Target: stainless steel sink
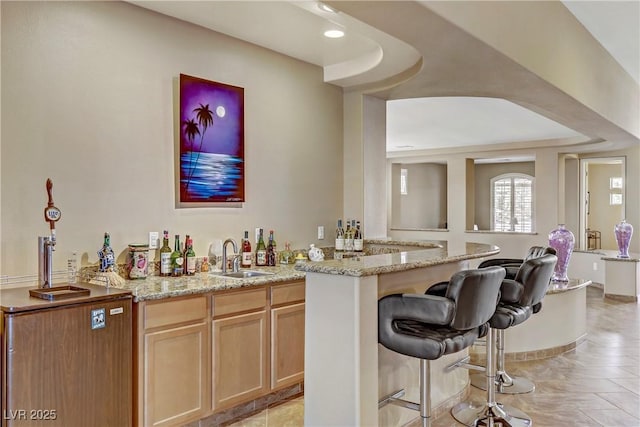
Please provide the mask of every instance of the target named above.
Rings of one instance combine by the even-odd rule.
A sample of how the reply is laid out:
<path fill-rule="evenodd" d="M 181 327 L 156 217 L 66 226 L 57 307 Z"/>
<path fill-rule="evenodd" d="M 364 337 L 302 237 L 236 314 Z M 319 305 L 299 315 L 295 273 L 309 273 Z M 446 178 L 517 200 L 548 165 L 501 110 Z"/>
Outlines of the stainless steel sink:
<path fill-rule="evenodd" d="M 273 275 L 276 273 L 263 271 L 247 270 L 241 270 L 237 272 L 228 272 L 220 275 L 225 277 L 241 279 L 252 278 L 271 275 Z"/>

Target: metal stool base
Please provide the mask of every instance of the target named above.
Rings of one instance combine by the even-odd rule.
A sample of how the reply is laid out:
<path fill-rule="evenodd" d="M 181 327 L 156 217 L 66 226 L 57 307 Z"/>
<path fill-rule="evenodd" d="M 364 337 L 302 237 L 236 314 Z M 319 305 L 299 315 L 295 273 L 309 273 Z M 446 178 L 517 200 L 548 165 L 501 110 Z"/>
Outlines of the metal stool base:
<path fill-rule="evenodd" d="M 495 384 L 496 388 L 496 392 L 503 394 L 523 394 L 533 392 L 535 389 L 535 384 L 526 378 L 522 377 L 510 377 L 505 374 L 508 380 L 504 380 L 502 375 L 497 374 Z M 482 390 L 487 390 L 486 376 L 483 374 L 471 374 L 470 379 L 471 385 Z M 507 385 L 509 381 L 511 385 Z"/>
<path fill-rule="evenodd" d="M 459 422 L 471 427 L 480 426 L 484 426 L 491 427 L 495 426 L 506 427 L 531 427 L 533 423 L 530 417 L 523 412 L 513 407 L 498 403 L 494 406 L 489 407 L 486 403 L 462 402 L 453 407 L 451 411 L 452 416 Z"/>

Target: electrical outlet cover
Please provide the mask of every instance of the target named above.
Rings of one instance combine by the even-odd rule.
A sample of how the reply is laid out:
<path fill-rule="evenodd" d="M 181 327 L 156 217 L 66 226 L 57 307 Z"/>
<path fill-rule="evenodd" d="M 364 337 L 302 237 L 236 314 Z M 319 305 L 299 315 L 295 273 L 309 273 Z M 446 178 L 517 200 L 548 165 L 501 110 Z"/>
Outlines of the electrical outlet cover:
<path fill-rule="evenodd" d="M 159 241 L 159 232 L 149 232 L 149 249 L 158 249 Z"/>

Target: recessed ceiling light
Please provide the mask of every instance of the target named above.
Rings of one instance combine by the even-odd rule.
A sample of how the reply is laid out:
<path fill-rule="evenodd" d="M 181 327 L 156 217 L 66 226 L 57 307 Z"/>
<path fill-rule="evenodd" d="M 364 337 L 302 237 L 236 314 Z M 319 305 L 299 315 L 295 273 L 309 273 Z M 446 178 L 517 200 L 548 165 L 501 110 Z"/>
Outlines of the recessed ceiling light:
<path fill-rule="evenodd" d="M 319 9 L 325 12 L 332 13 L 337 13 L 337 11 L 331 7 L 323 3 L 319 2 L 318 3 L 317 5 Z"/>
<path fill-rule="evenodd" d="M 333 29 L 335 30 L 328 30 L 324 32 L 324 36 L 330 38 L 340 38 L 344 36 L 346 34 L 343 32 L 345 31 Z"/>

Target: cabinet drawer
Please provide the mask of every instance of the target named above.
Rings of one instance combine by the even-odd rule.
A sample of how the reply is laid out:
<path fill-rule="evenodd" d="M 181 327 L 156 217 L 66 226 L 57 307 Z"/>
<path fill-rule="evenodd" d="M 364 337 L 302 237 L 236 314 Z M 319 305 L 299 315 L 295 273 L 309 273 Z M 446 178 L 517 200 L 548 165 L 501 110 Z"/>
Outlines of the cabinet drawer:
<path fill-rule="evenodd" d="M 213 294 L 213 316 L 218 317 L 231 314 L 261 309 L 265 309 L 267 300 L 266 288 L 259 288 L 261 289 L 247 290 L 243 290 L 231 293 Z"/>
<path fill-rule="evenodd" d="M 273 306 L 297 302 L 301 302 L 305 300 L 305 281 L 280 285 L 273 285 L 271 291 L 271 305 Z"/>
<path fill-rule="evenodd" d="M 166 300 L 155 302 L 146 302 L 144 312 L 144 328 L 147 329 L 199 320 L 207 318 L 207 297 L 203 295 L 202 296 L 192 297 L 173 300 Z"/>

